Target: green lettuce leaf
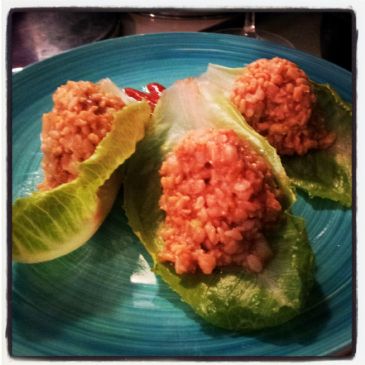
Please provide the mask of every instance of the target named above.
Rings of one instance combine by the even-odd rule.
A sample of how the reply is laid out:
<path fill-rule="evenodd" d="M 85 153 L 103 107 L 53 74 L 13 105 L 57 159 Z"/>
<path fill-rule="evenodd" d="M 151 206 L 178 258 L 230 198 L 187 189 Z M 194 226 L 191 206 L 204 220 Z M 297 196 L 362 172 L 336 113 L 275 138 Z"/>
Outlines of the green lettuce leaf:
<path fill-rule="evenodd" d="M 26 263 L 34 263 L 50 260 L 66 254 L 76 249 L 85 243 L 96 231 L 101 224 L 111 208 L 121 183 L 121 172 L 119 168 L 135 151 L 137 142 L 143 138 L 146 126 L 150 118 L 150 108 L 146 102 L 139 102 L 125 107 L 114 114 L 114 121 L 112 129 L 99 144 L 91 157 L 79 165 L 79 176 L 70 183 L 63 184 L 52 190 L 35 192 L 31 195 L 17 199 L 12 208 L 12 256 L 15 261 Z"/>
<path fill-rule="evenodd" d="M 319 112 L 324 116 L 327 128 L 329 130 L 336 133 L 337 138 L 335 144 L 330 148 L 326 150 L 310 152 L 304 156 L 283 157 L 282 162 L 289 177 L 294 185 L 304 190 L 312 197 L 317 197 L 326 198 L 338 202 L 346 207 L 351 207 L 352 203 L 352 113 L 351 104 L 344 102 L 332 87 L 327 84 L 317 84 L 312 82 L 313 89 L 317 97 L 317 104 L 313 112 L 314 114 Z M 202 82 L 211 84 L 220 89 L 222 93 L 228 100 L 235 80 L 238 76 L 245 72 L 245 68 L 229 68 L 210 64 L 208 70 L 199 78 Z"/>
<path fill-rule="evenodd" d="M 303 220 L 292 216 L 286 211 L 283 224 L 267 236 L 274 252 L 274 257 L 261 274 L 253 274 L 237 268 L 226 268 L 208 275 L 200 274 L 178 275 L 169 264 L 158 262 L 157 255 L 164 245 L 158 235 L 159 227 L 164 221 L 164 214 L 159 208 L 159 200 L 162 192 L 160 184 L 159 169 L 166 155 L 180 138 L 189 130 L 207 127 L 233 129 L 239 136 L 248 140 L 256 150 L 263 154 L 272 167 L 278 183 L 282 186 L 286 196 L 286 206 L 288 210 L 294 199 L 294 195 L 289 186 L 289 181 L 275 151 L 266 141 L 243 122 L 242 117 L 220 93 L 207 92 L 206 87 L 193 78 L 178 82 L 165 91 L 153 115 L 152 122 L 143 140 L 139 144 L 136 152 L 127 163 L 124 185 L 124 206 L 130 225 L 153 259 L 155 272 L 197 313 L 210 323 L 220 327 L 235 330 L 249 330 L 278 325 L 297 315 L 302 309 L 313 281 L 314 261 L 313 254 L 307 238 Z"/>
<path fill-rule="evenodd" d="M 299 188 L 303 189 L 312 197 L 317 197 L 326 198 L 340 203 L 346 207 L 351 207 L 352 203 L 352 112 L 351 105 L 343 101 L 335 91 L 328 85 L 313 83 L 313 88 L 318 100 L 317 108 L 323 113 L 326 123 L 328 129 L 336 133 L 336 141 L 329 149 L 325 150 L 310 152 L 303 156 L 284 157 L 282 160 L 287 173 L 293 183 Z"/>

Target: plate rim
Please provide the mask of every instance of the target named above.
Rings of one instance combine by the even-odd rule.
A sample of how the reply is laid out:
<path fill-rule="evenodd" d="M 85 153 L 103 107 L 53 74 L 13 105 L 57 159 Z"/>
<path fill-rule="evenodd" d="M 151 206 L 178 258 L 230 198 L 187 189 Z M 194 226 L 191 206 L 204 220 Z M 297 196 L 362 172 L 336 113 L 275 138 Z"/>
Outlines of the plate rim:
<path fill-rule="evenodd" d="M 49 62 L 54 62 L 52 61 L 86 49 L 90 49 L 100 47 L 107 44 L 132 42 L 152 38 L 160 38 L 176 36 L 177 37 L 196 37 L 200 38 L 207 37 L 227 39 L 234 41 L 250 44 L 250 43 L 258 45 L 263 44 L 270 48 L 276 49 L 275 48 L 295 54 L 304 57 L 313 59 L 322 64 L 338 70 L 348 77 L 352 77 L 353 73 L 336 64 L 312 54 L 306 52 L 298 49 L 293 49 L 264 40 L 259 40 L 247 37 L 235 35 L 205 32 L 158 32 L 154 33 L 146 33 L 124 36 L 101 40 L 86 44 L 63 51 L 60 53 L 37 62 L 35 62 L 23 67 L 22 70 L 13 73 L 13 77 L 17 78 L 30 70 L 41 65 L 45 65 Z"/>

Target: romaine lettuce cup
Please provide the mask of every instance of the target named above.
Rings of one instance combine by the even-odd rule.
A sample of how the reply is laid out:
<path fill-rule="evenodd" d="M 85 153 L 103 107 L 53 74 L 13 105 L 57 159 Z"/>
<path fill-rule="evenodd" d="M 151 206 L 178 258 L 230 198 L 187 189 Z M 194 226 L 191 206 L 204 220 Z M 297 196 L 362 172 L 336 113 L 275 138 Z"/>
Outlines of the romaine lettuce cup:
<path fill-rule="evenodd" d="M 337 202 L 346 207 L 351 207 L 352 203 L 352 109 L 350 104 L 343 101 L 330 85 L 311 82 L 317 100 L 312 113 L 312 118 L 321 115 L 324 119 L 327 130 L 335 133 L 336 139 L 333 145 L 327 149 L 317 150 L 312 150 L 302 156 L 282 156 L 282 162 L 291 181 L 295 186 L 307 192 L 310 197 L 317 197 L 329 199 Z M 245 67 L 239 68 L 231 68 L 210 64 L 207 70 L 200 78 L 201 82 L 209 84 L 213 88 L 218 88 L 228 101 L 235 81 L 240 75 L 245 74 Z"/>
<path fill-rule="evenodd" d="M 124 206 L 130 225 L 153 259 L 155 272 L 199 315 L 212 324 L 226 329 L 242 331 L 252 330 L 279 325 L 299 314 L 305 305 L 306 298 L 312 286 L 314 275 L 314 257 L 307 238 L 304 220 L 290 215 L 290 207 L 296 198 L 290 187 L 290 182 L 273 147 L 268 142 L 245 123 L 241 116 L 220 92 L 213 92 L 195 79 L 186 79 L 178 82 L 164 92 L 154 112 L 151 124 L 144 139 L 139 144 L 136 152 L 127 163 L 124 185 Z M 283 222 L 266 237 L 275 255 L 260 274 L 248 273 L 241 267 L 229 267 L 221 268 L 208 275 L 199 273 L 178 275 L 170 264 L 162 263 L 158 260 L 158 255 L 164 244 L 158 233 L 164 222 L 164 215 L 159 206 L 159 200 L 162 194 L 159 171 L 166 156 L 180 138 L 189 131 L 204 128 L 231 129 L 241 138 L 247 140 L 255 150 L 263 156 L 271 167 L 277 182 L 285 196 L 283 204 L 285 210 Z"/>
<path fill-rule="evenodd" d="M 51 260 L 69 253 L 84 244 L 96 231 L 110 210 L 118 192 L 122 181 L 121 165 L 134 153 L 137 142 L 143 138 L 146 126 L 150 118 L 150 108 L 146 102 L 131 103 L 113 114 L 113 121 L 111 129 L 97 146 L 93 154 L 87 159 L 79 164 L 77 177 L 71 181 L 60 185 L 52 189 L 37 191 L 28 196 L 17 199 L 12 208 L 12 257 L 15 261 L 25 263 L 34 263 Z M 109 88 L 114 87 L 109 80 L 104 82 Z"/>

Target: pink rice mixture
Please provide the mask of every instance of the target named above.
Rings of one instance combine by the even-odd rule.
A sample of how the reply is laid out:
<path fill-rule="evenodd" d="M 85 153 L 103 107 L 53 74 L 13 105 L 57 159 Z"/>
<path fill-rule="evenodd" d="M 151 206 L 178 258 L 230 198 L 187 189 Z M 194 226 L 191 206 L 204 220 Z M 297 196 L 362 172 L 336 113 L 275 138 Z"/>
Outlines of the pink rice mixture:
<path fill-rule="evenodd" d="M 165 221 L 160 231 L 160 235 L 164 242 L 164 247 L 159 254 L 159 261 L 173 263 L 177 274 L 200 272 L 210 274 L 217 267 L 232 265 L 239 265 L 252 272 L 261 272 L 265 264 L 272 256 L 272 252 L 263 234 L 265 228 L 275 226 L 283 210 L 278 199 L 279 192 L 274 183 L 274 179 L 270 169 L 264 159 L 246 142 L 239 138 L 235 132 L 228 130 L 204 129 L 190 132 L 179 142 L 163 163 L 160 170 L 161 182 L 163 193 L 160 199 L 160 207 L 166 214 Z"/>
<path fill-rule="evenodd" d="M 54 106 L 52 111 L 43 115 L 43 125 L 41 139 L 42 143 L 41 148 L 44 155 L 42 162 L 45 179 L 38 187 L 41 191 L 55 188 L 61 184 L 69 182 L 76 178 L 78 174 L 78 165 L 92 155 L 99 143 L 111 129 L 113 117 L 112 113 L 122 108 L 124 104 L 119 97 L 103 92 L 98 84 L 84 81 L 69 81 L 64 85 L 60 86 L 53 95 Z"/>
<path fill-rule="evenodd" d="M 328 132 L 321 117 L 311 118 L 312 112 L 316 97 L 311 88 L 310 81 L 304 72 L 295 63 L 276 57 L 272 59 L 260 59 L 248 65 L 245 72 L 235 82 L 231 97 L 232 101 L 236 105 L 247 121 L 253 128 L 268 139 L 281 155 L 291 155 L 295 154 L 302 155 L 313 149 L 326 149 L 335 141 L 335 134 Z"/>

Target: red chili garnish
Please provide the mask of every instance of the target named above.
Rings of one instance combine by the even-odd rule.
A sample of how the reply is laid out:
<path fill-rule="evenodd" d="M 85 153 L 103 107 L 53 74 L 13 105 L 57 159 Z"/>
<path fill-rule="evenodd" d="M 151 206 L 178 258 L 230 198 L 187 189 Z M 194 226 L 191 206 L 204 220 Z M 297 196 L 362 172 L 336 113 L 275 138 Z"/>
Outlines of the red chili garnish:
<path fill-rule="evenodd" d="M 130 88 L 124 88 L 125 93 L 130 97 L 131 97 L 138 101 L 144 99 L 149 103 L 153 110 L 157 103 L 161 94 L 165 89 L 165 87 L 158 83 L 150 83 L 144 88 L 149 92 L 144 92 L 136 89 Z"/>
<path fill-rule="evenodd" d="M 159 96 L 155 96 L 150 94 L 148 96 L 148 100 L 155 104 L 157 104 L 158 100 L 159 100 Z"/>
<path fill-rule="evenodd" d="M 155 82 L 156 83 L 148 83 L 146 87 L 150 94 L 151 94 L 155 95 L 160 96 L 161 94 L 165 89 L 165 87 L 164 86 L 160 84 Z"/>
<path fill-rule="evenodd" d="M 147 98 L 147 94 L 141 91 L 131 88 L 125 88 L 124 90 L 128 96 L 129 96 L 139 101 L 145 98 Z"/>

